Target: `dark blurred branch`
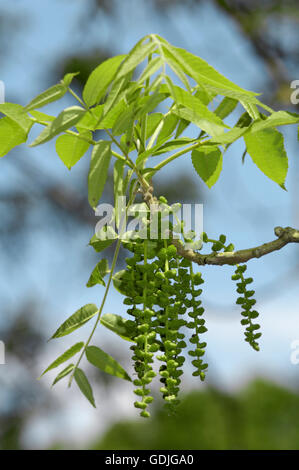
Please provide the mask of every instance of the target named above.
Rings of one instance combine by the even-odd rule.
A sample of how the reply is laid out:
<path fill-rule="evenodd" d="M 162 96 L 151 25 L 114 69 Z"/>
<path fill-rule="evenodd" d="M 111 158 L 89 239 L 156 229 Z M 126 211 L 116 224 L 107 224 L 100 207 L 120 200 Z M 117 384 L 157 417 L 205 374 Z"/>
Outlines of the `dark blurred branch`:
<path fill-rule="evenodd" d="M 291 1 L 283 2 L 279 0 L 274 0 L 265 4 L 256 1 L 246 2 L 243 0 L 214 0 L 217 6 L 224 12 L 232 18 L 239 27 L 244 36 L 250 41 L 256 53 L 266 65 L 277 89 L 290 81 L 287 68 L 284 63 L 285 59 L 290 56 L 290 51 L 285 51 L 280 44 L 274 42 L 272 37 L 267 37 L 270 31 L 266 21 L 268 19 L 274 19 L 274 15 L 279 13 L 284 16 L 287 16 L 286 6 L 291 6 L 296 10 L 296 5 Z"/>

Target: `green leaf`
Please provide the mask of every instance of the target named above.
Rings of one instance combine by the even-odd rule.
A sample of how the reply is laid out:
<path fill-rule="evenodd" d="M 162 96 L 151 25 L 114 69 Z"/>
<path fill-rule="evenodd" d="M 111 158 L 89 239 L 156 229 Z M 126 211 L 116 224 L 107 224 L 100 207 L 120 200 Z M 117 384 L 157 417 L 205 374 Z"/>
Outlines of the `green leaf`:
<path fill-rule="evenodd" d="M 93 287 L 94 285 L 101 284 L 101 285 L 105 286 L 105 282 L 104 282 L 103 278 L 109 271 L 109 267 L 108 262 L 106 259 L 102 259 L 95 267 L 90 276 L 88 281 L 86 285 L 88 287 Z"/>
<path fill-rule="evenodd" d="M 40 121 L 50 122 L 54 120 L 55 118 L 55 116 L 52 116 L 42 112 L 35 110 L 31 110 L 30 113 L 33 117 Z"/>
<path fill-rule="evenodd" d="M 123 291 L 121 287 L 122 283 L 122 278 L 126 271 L 127 270 L 123 269 L 114 274 L 112 279 L 115 289 L 123 295 L 126 295 L 126 293 L 124 289 Z"/>
<path fill-rule="evenodd" d="M 87 111 L 78 106 L 72 106 L 62 111 L 49 125 L 44 128 L 40 134 L 30 145 L 30 148 L 47 142 L 53 138 L 57 135 L 67 130 L 75 125 L 82 117 Z"/>
<path fill-rule="evenodd" d="M 175 138 L 178 138 L 185 130 L 190 124 L 190 121 L 187 120 L 183 118 L 182 117 L 179 121 L 176 133 L 175 134 Z"/>
<path fill-rule="evenodd" d="M 114 200 L 115 212 L 116 226 L 119 227 L 119 225 L 122 213 L 122 207 L 119 207 L 119 203 L 120 199 L 119 198 L 123 197 L 125 195 L 124 180 L 124 168 L 125 162 L 120 160 L 117 160 L 114 165 L 113 177 L 114 179 Z"/>
<path fill-rule="evenodd" d="M 90 346 L 86 348 L 86 356 L 88 361 L 93 365 L 103 371 L 109 374 L 126 380 L 131 381 L 131 379 L 127 373 L 117 361 L 99 348 L 95 346 Z"/>
<path fill-rule="evenodd" d="M 86 323 L 98 313 L 98 307 L 94 304 L 87 304 L 78 310 L 63 323 L 57 330 L 51 338 L 52 339 L 61 337 L 67 335 L 71 333 L 82 326 Z"/>
<path fill-rule="evenodd" d="M 187 137 L 180 137 L 182 138 L 172 140 L 159 147 L 160 146 L 155 146 L 152 150 L 152 155 L 155 156 L 162 154 L 163 154 L 170 151 L 179 149 L 179 148 L 187 146 L 188 144 L 197 143 L 196 139 L 192 139 Z"/>
<path fill-rule="evenodd" d="M 138 168 L 142 167 L 143 163 L 143 161 L 147 159 L 148 157 L 152 155 L 154 149 L 159 148 L 159 146 L 156 146 L 151 149 L 145 151 L 139 154 L 137 158 L 135 163 L 136 163 L 137 168 Z"/>
<path fill-rule="evenodd" d="M 229 90 L 237 92 L 245 98 L 254 97 L 255 93 L 246 90 L 240 87 L 228 79 L 218 72 L 204 60 L 183 49 L 169 45 L 170 44 L 163 40 L 164 43 L 163 48 L 166 58 L 170 57 L 180 65 L 181 69 L 196 81 L 199 85 L 203 84 L 229 91 Z"/>
<path fill-rule="evenodd" d="M 214 122 L 209 119 L 204 118 L 195 112 L 191 110 L 184 107 L 180 107 L 171 111 L 182 119 L 191 122 L 204 131 L 214 137 L 218 135 L 223 133 L 225 128 L 224 126 L 220 126 Z"/>
<path fill-rule="evenodd" d="M 132 326 L 131 321 L 127 320 L 120 316 L 114 314 L 108 313 L 101 316 L 100 322 L 108 329 L 112 331 L 118 335 L 123 339 L 134 343 L 133 337 L 136 336 L 136 332 L 134 326 Z"/>
<path fill-rule="evenodd" d="M 265 129 L 252 133 L 247 133 L 244 137 L 248 154 L 261 171 L 269 178 L 284 188 L 284 185 L 288 169 L 288 161 L 284 145 L 283 135 L 275 129 L 269 129 Z"/>
<path fill-rule="evenodd" d="M 11 119 L 7 117 L 0 118 L 0 157 L 4 156 L 11 150 L 15 147 L 27 141 L 27 135 L 23 129 Z"/>
<path fill-rule="evenodd" d="M 52 387 L 58 382 L 65 377 L 70 374 L 70 371 L 71 373 L 73 369 L 74 371 L 75 366 L 74 364 L 70 364 L 58 374 L 54 380 L 52 384 Z"/>
<path fill-rule="evenodd" d="M 68 360 L 80 351 L 83 347 L 84 346 L 84 342 L 78 342 L 66 351 L 53 362 L 51 364 L 41 375 L 40 377 L 41 377 L 49 371 L 59 366 Z"/>
<path fill-rule="evenodd" d="M 122 113 L 127 110 L 128 104 L 124 101 L 126 100 L 122 99 L 114 106 L 106 113 L 108 114 L 103 115 L 96 127 L 96 129 L 112 129 Z"/>
<path fill-rule="evenodd" d="M 88 142 L 76 136 L 70 135 L 64 134 L 66 135 L 59 136 L 56 141 L 56 151 L 58 155 L 62 161 L 69 170 L 82 158 L 87 151 L 90 145 Z M 83 136 L 91 139 L 92 136 L 90 132 L 86 132 L 81 134 Z"/>
<path fill-rule="evenodd" d="M 162 66 L 163 62 L 161 58 L 161 57 L 158 56 L 150 61 L 145 68 L 138 79 L 138 83 L 142 83 L 152 76 L 153 74 L 157 72 L 158 69 Z"/>
<path fill-rule="evenodd" d="M 131 180 L 132 175 L 134 174 L 134 170 L 132 169 L 128 169 L 125 176 L 123 186 L 123 193 L 125 197 L 127 192 L 127 191 L 129 183 Z"/>
<path fill-rule="evenodd" d="M 235 127 L 244 128 L 242 127 L 247 127 L 252 123 L 252 119 L 248 112 L 244 112 L 239 118 L 236 124 L 235 123 Z"/>
<path fill-rule="evenodd" d="M 260 114 L 255 103 L 248 102 L 245 100 L 240 100 L 240 102 L 248 113 L 252 119 L 260 119 Z"/>
<path fill-rule="evenodd" d="M 122 77 L 127 74 L 134 69 L 142 62 L 148 57 L 148 55 L 152 53 L 156 47 L 156 44 L 150 41 L 151 42 L 143 43 L 147 38 L 142 38 L 133 48 L 127 56 L 123 63 L 120 67 L 116 77 L 118 79 Z"/>
<path fill-rule="evenodd" d="M 81 391 L 89 401 L 92 405 L 92 406 L 96 408 L 95 402 L 92 389 L 88 380 L 84 372 L 80 368 L 76 368 L 75 370 L 74 377 L 77 384 Z"/>
<path fill-rule="evenodd" d="M 127 55 L 118 55 L 107 60 L 103 62 L 92 71 L 84 87 L 83 92 L 83 100 L 89 107 L 99 103 L 105 94 L 109 85 L 114 78 L 117 70 L 124 59 Z"/>
<path fill-rule="evenodd" d="M 71 83 L 74 77 L 80 74 L 80 72 L 76 72 L 74 73 L 69 73 L 65 74 L 61 82 L 68 88 Z"/>
<path fill-rule="evenodd" d="M 108 173 L 109 166 L 111 158 L 111 143 L 106 141 L 98 141 L 94 147 L 92 152 L 91 159 L 90 167 L 88 177 L 88 197 L 89 203 L 93 208 L 96 207 L 101 197 L 106 181 Z"/>
<path fill-rule="evenodd" d="M 216 115 L 222 119 L 225 119 L 228 115 L 232 113 L 236 107 L 238 103 L 238 100 L 230 98 L 231 97 L 224 97 L 220 104 L 218 106 L 214 111 Z"/>
<path fill-rule="evenodd" d="M 200 150 L 196 150 L 196 149 L 192 151 L 192 162 L 195 169 L 198 174 L 207 185 L 210 188 L 215 184 L 218 179 L 222 169 L 222 155 L 218 147 L 214 146 L 201 146 Z"/>
<path fill-rule="evenodd" d="M 90 110 L 90 112 L 85 113 L 83 116 L 76 125 L 76 128 L 80 131 L 86 130 L 90 130 L 94 131 L 96 128 L 100 120 L 103 113 L 103 105 L 98 105 Z"/>
<path fill-rule="evenodd" d="M 168 64 L 173 71 L 181 81 L 188 91 L 190 91 L 190 85 L 188 79 L 185 74 L 178 65 L 177 63 L 169 58 L 168 57 L 167 62 Z"/>
<path fill-rule="evenodd" d="M 257 120 L 252 124 L 251 128 L 251 132 L 256 132 L 264 129 L 276 127 L 276 126 L 296 124 L 299 123 L 299 115 L 297 114 L 284 111 L 275 112 L 265 119 L 261 119 Z"/>
<path fill-rule="evenodd" d="M 166 99 L 168 95 L 164 93 L 159 93 L 158 90 L 154 90 L 156 91 L 150 95 L 146 96 L 143 96 L 138 102 L 138 117 L 139 117 L 152 112 L 156 109 L 159 104 Z"/>
<path fill-rule="evenodd" d="M 156 142 L 157 144 L 164 143 L 166 139 L 168 139 L 173 133 L 178 123 L 179 119 L 175 114 L 171 113 L 166 116 L 164 120 L 163 125 L 159 134 Z"/>
<path fill-rule="evenodd" d="M 111 245 L 117 238 L 117 234 L 115 232 L 112 228 L 113 227 L 107 227 L 107 231 L 106 232 L 102 229 L 99 233 L 95 234 L 91 239 L 89 243 L 94 249 L 96 252 L 100 252 Z"/>
<path fill-rule="evenodd" d="M 60 83 L 51 87 L 34 98 L 25 108 L 28 111 L 33 109 L 40 108 L 63 97 L 67 91 L 67 87 L 64 83 Z"/>
<path fill-rule="evenodd" d="M 133 104 L 126 109 L 120 114 L 115 122 L 113 127 L 112 132 L 114 136 L 123 134 L 124 133 L 130 128 L 131 128 L 135 119 L 135 112 L 136 106 L 134 102 Z"/>
<path fill-rule="evenodd" d="M 233 143 L 247 132 L 249 131 L 250 127 L 235 127 L 229 131 L 222 134 L 217 135 L 217 136 L 210 139 L 209 138 L 209 142 L 221 144 L 225 144 L 224 145 Z"/>
<path fill-rule="evenodd" d="M 158 126 L 161 122 L 163 120 L 164 116 L 162 113 L 152 113 L 147 116 L 146 135 L 146 139 L 147 139 L 152 136 L 153 132 L 154 133 Z"/>
<path fill-rule="evenodd" d="M 129 73 L 116 81 L 115 79 L 111 85 L 111 88 L 103 106 L 104 106 L 104 111 L 105 115 L 107 114 L 110 109 L 116 105 L 119 101 L 125 97 L 125 96 L 129 91 L 131 87 L 129 83 L 132 77 L 132 73 Z"/>
<path fill-rule="evenodd" d="M 187 117 L 181 114 L 181 108 L 177 111 L 175 108 L 173 111 L 174 113 L 196 124 L 202 129 L 213 136 L 214 136 L 225 131 L 223 130 L 227 127 L 222 121 L 219 117 L 212 112 L 197 98 L 181 88 L 173 85 L 174 86 L 169 87 L 170 92 L 174 100 L 178 105 L 182 105 L 184 111 L 186 114 L 186 110 L 184 108 L 187 108 Z"/>
<path fill-rule="evenodd" d="M 201 100 L 206 106 L 211 102 L 216 95 L 216 94 L 209 91 L 207 89 L 202 83 L 201 85 L 197 90 L 194 95 L 195 96 Z M 220 117 L 222 118 L 223 117 L 219 116 Z"/>
<path fill-rule="evenodd" d="M 1 113 L 5 114 L 8 118 L 12 119 L 15 123 L 19 125 L 27 135 L 33 124 L 33 122 L 28 116 L 23 106 L 13 103 L 6 103 L 8 102 L 0 104 L 0 113 Z"/>

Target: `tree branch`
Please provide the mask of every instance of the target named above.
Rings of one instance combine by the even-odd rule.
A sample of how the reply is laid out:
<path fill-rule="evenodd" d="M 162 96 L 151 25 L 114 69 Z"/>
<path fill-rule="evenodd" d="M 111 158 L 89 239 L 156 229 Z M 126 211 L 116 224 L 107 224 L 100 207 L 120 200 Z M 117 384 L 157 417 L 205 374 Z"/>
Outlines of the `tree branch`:
<path fill-rule="evenodd" d="M 176 246 L 178 254 L 183 257 L 199 265 L 216 265 L 220 266 L 227 265 L 235 265 L 240 263 L 244 263 L 254 258 L 258 258 L 278 250 L 290 243 L 299 243 L 299 230 L 289 227 L 284 228 L 280 227 L 276 227 L 274 230 L 277 239 L 259 246 L 247 249 L 229 252 L 221 252 L 217 253 L 213 252 L 209 254 L 202 254 L 189 249 L 184 248 L 181 240 L 174 238 L 172 233 L 170 233 L 173 245 Z M 159 202 L 155 196 L 153 196 L 153 188 L 151 185 L 146 191 L 143 187 L 143 197 L 149 208 L 153 207 L 157 210 L 159 206 Z"/>
<path fill-rule="evenodd" d="M 179 255 L 199 265 L 217 265 L 221 266 L 226 265 L 233 265 L 246 262 L 254 258 L 259 258 L 272 252 L 279 250 L 289 243 L 299 243 L 299 230 L 289 227 L 284 228 L 280 227 L 275 227 L 274 232 L 278 238 L 272 241 L 256 247 L 231 252 L 227 252 L 204 254 L 197 253 L 192 250 L 187 250 L 182 247 L 180 240 L 173 239 L 173 243 L 177 248 Z"/>

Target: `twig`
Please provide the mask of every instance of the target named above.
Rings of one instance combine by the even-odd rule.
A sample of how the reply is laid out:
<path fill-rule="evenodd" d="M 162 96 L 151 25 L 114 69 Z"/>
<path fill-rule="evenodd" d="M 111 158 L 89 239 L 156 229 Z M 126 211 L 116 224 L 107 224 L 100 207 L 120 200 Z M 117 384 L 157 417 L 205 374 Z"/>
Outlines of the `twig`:
<path fill-rule="evenodd" d="M 182 244 L 182 241 L 173 237 L 170 231 L 170 237 L 174 246 L 176 246 L 179 255 L 199 265 L 216 265 L 220 266 L 227 265 L 233 265 L 249 261 L 250 259 L 259 258 L 275 251 L 279 250 L 290 243 L 299 243 L 299 230 L 289 227 L 275 227 L 274 232 L 277 237 L 277 239 L 259 246 L 247 249 L 229 252 L 223 252 L 217 253 L 213 252 L 209 254 L 202 254 L 190 249 L 185 249 Z M 153 187 L 151 186 L 149 190 L 143 192 L 143 196 L 146 203 L 149 207 L 154 206 L 156 211 L 159 204 L 159 202 L 155 196 L 153 196 Z"/>

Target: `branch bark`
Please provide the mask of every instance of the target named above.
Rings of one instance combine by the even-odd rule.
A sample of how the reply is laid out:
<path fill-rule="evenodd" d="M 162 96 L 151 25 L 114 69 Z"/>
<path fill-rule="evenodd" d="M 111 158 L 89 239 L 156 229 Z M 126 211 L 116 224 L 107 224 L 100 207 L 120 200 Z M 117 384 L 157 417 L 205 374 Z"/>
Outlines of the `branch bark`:
<path fill-rule="evenodd" d="M 277 238 L 274 240 L 255 247 L 231 252 L 221 252 L 217 253 L 213 252 L 209 254 L 202 254 L 189 249 L 184 248 L 181 240 L 172 237 L 171 232 L 172 242 L 176 247 L 179 255 L 199 265 L 216 265 L 220 266 L 227 265 L 234 265 L 247 262 L 252 259 L 261 257 L 278 250 L 290 243 L 299 243 L 299 230 L 289 227 L 275 227 L 274 232 Z M 153 196 L 153 187 L 151 186 L 147 188 L 142 187 L 143 197 L 148 207 L 159 207 L 159 202 L 155 196 Z"/>
<path fill-rule="evenodd" d="M 279 250 L 290 243 L 299 243 L 299 230 L 289 227 L 284 228 L 280 227 L 276 227 L 274 230 L 277 239 L 256 247 L 230 252 L 222 252 L 218 253 L 202 254 L 195 252 L 192 250 L 187 250 L 182 247 L 180 241 L 173 239 L 173 243 L 176 247 L 179 255 L 199 265 L 216 265 L 220 266 L 227 265 L 233 265 L 243 263 L 255 258 L 259 258 L 275 251 Z"/>

